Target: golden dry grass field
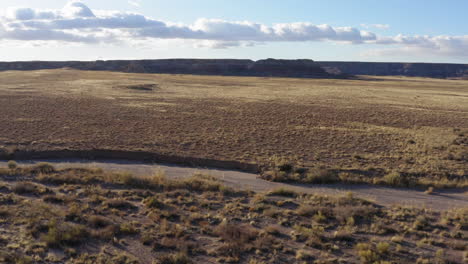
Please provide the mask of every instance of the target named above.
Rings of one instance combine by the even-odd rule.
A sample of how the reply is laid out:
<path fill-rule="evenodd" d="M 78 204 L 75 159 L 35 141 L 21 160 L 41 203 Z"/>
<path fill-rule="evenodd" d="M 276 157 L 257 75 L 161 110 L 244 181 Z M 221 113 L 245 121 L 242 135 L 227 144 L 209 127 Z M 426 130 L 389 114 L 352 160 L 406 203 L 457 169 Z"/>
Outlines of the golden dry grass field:
<path fill-rule="evenodd" d="M 437 184 L 444 186 L 467 186 L 468 98 L 468 81 L 397 77 L 364 77 L 354 80 L 200 76 L 184 75 L 136 74 L 108 72 L 91 72 L 63 69 L 22 72 L 14 71 L 0 73 L 0 147 L 6 151 L 19 150 L 88 149 L 143 150 L 157 153 L 264 164 L 273 157 L 293 160 L 303 166 L 337 170 L 342 178 L 380 178 L 392 173 L 415 179 L 422 184 Z"/>

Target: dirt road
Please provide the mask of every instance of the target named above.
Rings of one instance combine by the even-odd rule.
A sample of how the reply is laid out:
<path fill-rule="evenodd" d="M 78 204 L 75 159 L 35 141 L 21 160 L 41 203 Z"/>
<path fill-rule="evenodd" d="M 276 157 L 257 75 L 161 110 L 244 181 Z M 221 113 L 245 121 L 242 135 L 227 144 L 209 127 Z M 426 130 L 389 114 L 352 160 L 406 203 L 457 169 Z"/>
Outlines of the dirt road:
<path fill-rule="evenodd" d="M 215 176 L 223 181 L 228 186 L 236 188 L 248 189 L 257 192 L 266 192 L 278 188 L 285 188 L 305 193 L 313 193 L 325 195 L 342 195 L 348 192 L 351 192 L 358 197 L 368 199 L 386 207 L 395 204 L 429 208 L 435 210 L 445 210 L 455 208 L 468 208 L 468 197 L 466 189 L 450 190 L 437 190 L 432 194 L 425 194 L 423 190 L 399 188 L 395 188 L 367 185 L 350 185 L 338 184 L 316 185 L 296 185 L 290 184 L 269 182 L 258 178 L 258 175 L 236 171 L 213 169 L 191 168 L 165 164 L 149 164 L 108 160 L 99 162 L 82 160 L 70 160 L 66 161 L 52 160 L 45 160 L 58 168 L 81 167 L 89 167 L 100 168 L 111 171 L 126 171 L 136 175 L 149 175 L 154 173 L 159 170 L 163 170 L 168 178 L 179 178 L 188 177 L 197 171 Z M 21 161 L 19 165 L 31 165 L 40 161 Z M 7 162 L 0 162 L 0 166 L 5 167 Z"/>

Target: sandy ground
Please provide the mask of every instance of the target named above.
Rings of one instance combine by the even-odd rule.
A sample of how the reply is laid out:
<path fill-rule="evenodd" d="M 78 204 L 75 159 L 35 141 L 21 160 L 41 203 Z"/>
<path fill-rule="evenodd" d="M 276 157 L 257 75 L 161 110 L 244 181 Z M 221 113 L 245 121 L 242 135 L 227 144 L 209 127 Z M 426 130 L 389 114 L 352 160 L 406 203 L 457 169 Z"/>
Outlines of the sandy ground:
<path fill-rule="evenodd" d="M 19 162 L 20 165 L 31 165 L 38 162 L 49 162 L 58 168 L 85 167 L 100 168 L 111 171 L 129 172 L 135 175 L 150 175 L 161 170 L 170 178 L 179 178 L 188 177 L 197 172 L 208 174 L 216 177 L 222 180 L 227 185 L 235 188 L 246 189 L 258 192 L 267 192 L 279 188 L 286 188 L 300 192 L 325 195 L 341 195 L 351 192 L 358 197 L 370 200 L 383 206 L 400 205 L 429 208 L 435 210 L 446 210 L 456 208 L 468 208 L 468 197 L 466 189 L 448 190 L 437 190 L 432 194 L 426 194 L 423 190 L 399 188 L 395 188 L 367 185 L 348 185 L 338 184 L 316 185 L 308 185 L 290 184 L 270 182 L 258 178 L 258 175 L 236 171 L 213 169 L 184 167 L 167 164 L 157 164 L 131 163 L 122 161 L 110 160 L 97 162 L 84 160 L 70 160 L 66 161 L 52 160 L 44 160 L 42 161 L 27 161 Z M 0 166 L 5 167 L 7 162 L 0 162 Z"/>

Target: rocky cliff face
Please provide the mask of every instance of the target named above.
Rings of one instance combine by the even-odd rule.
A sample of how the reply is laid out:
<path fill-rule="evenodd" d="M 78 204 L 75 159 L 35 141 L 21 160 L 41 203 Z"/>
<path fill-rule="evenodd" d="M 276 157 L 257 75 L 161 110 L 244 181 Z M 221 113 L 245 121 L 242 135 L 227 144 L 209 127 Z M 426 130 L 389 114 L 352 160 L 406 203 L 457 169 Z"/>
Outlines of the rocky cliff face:
<path fill-rule="evenodd" d="M 340 78 L 355 75 L 397 75 L 442 78 L 468 78 L 468 64 L 439 64 L 417 63 L 384 63 L 362 62 L 315 62 L 311 60 L 279 60 L 271 59 L 255 61 L 249 60 L 207 59 L 167 59 L 163 60 L 138 60 L 122 61 L 124 60 L 82 62 L 78 61 L 54 62 L 39 61 L 25 62 L 0 62 L 0 71 L 13 70 L 38 70 L 43 69 L 70 68 L 82 70 L 115 71 L 139 73 L 197 74 L 202 75 L 252 76 L 294 77 L 305 78 Z"/>
<path fill-rule="evenodd" d="M 149 60 L 127 61 L 105 61 L 83 62 L 74 61 L 64 62 L 6 62 L 0 63 L 0 71 L 11 70 L 33 70 L 62 68 L 66 67 L 75 69 L 84 70 L 116 71 L 140 73 L 158 73 L 181 74 L 217 75 L 238 76 L 264 76 L 287 77 L 313 78 L 334 77 L 334 74 L 328 73 L 312 60 L 279 60 L 271 59 L 255 61 L 247 60 L 186 59 L 185 59 L 168 59 L 164 60 Z"/>
<path fill-rule="evenodd" d="M 392 75 L 397 76 L 413 76 L 439 78 L 468 78 L 468 64 L 452 64 L 430 63 L 385 63 L 363 62 L 328 62 L 320 61 L 322 62 L 316 62 L 329 72 L 337 74 L 342 73 L 352 75 L 373 75 L 388 76 Z"/>

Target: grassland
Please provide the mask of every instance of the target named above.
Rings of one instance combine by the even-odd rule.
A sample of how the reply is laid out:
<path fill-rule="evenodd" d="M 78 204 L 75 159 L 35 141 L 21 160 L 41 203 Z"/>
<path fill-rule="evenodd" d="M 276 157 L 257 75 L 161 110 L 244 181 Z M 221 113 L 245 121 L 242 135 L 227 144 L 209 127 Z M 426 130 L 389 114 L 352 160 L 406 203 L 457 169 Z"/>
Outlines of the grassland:
<path fill-rule="evenodd" d="M 359 80 L 303 79 L 137 74 L 64 70 L 42 70 L 44 71 L 0 72 L 0 151 L 31 150 L 90 149 L 139 150 L 172 155 L 238 161 L 262 165 L 266 172 L 276 171 L 276 161 L 286 161 L 297 167 L 333 172 L 334 178 L 348 182 L 362 182 L 404 185 L 419 185 L 441 187 L 467 187 L 468 103 L 468 81 L 396 77 L 363 77 Z M 265 176 L 271 179 L 315 182 L 315 176 L 299 176 L 288 173 L 279 177 Z"/>
<path fill-rule="evenodd" d="M 11 161 L 9 167 L 0 169 L 0 262 L 15 263 L 245 263 L 253 264 L 264 263 L 462 263 L 467 260 L 468 210 L 460 209 L 442 212 L 401 206 L 383 207 L 354 197 L 352 193 L 343 196 L 333 197 L 300 194 L 286 189 L 278 189 L 266 194 L 232 189 L 224 186 L 212 177 L 199 175 L 179 180 L 169 180 L 161 173 L 145 177 L 134 177 L 129 174 L 111 173 L 96 169 L 72 169 L 58 170 L 46 163 L 31 167 L 19 167 Z"/>

